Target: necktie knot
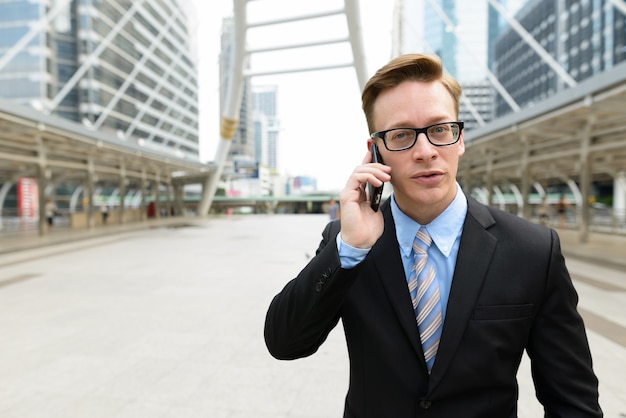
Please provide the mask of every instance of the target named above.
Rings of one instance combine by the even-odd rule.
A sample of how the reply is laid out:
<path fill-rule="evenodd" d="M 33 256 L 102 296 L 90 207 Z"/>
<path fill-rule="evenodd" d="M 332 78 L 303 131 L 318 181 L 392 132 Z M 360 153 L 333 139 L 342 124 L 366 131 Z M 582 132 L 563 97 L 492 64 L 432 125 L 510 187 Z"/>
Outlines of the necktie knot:
<path fill-rule="evenodd" d="M 417 254 L 425 254 L 432 243 L 432 239 L 428 233 L 425 227 L 421 227 L 418 231 L 415 237 L 413 245 L 413 251 Z"/>

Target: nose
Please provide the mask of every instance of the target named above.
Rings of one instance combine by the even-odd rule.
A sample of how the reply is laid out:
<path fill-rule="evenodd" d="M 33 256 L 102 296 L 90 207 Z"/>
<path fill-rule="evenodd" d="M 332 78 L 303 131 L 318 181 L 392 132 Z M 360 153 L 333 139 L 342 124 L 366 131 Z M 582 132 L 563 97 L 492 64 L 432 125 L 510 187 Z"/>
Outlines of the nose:
<path fill-rule="evenodd" d="M 420 133 L 417 138 L 416 142 L 411 149 L 413 159 L 417 161 L 430 161 L 436 158 L 438 154 L 437 147 L 431 144 L 426 137 L 425 133 Z"/>

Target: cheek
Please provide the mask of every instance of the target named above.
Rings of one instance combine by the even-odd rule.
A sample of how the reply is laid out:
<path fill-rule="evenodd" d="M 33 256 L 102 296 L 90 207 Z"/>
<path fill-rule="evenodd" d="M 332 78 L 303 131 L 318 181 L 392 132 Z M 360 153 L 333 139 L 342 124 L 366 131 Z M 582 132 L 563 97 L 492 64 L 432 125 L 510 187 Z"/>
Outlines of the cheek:
<path fill-rule="evenodd" d="M 381 152 L 381 156 L 382 156 L 384 164 L 392 168 L 392 176 L 394 172 L 398 172 L 402 169 L 400 168 L 405 164 L 401 157 L 398 153 L 389 152 L 385 149 L 385 153 Z"/>

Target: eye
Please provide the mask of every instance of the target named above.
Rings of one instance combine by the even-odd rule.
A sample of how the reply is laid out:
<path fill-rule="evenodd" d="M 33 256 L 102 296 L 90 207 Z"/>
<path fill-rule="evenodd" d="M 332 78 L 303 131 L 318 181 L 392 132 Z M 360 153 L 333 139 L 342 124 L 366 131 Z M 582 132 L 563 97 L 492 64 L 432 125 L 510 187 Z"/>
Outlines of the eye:
<path fill-rule="evenodd" d="M 406 136 L 406 132 L 404 131 L 394 131 L 390 133 L 392 134 L 391 138 L 393 140 L 401 140 L 405 138 Z"/>
<path fill-rule="evenodd" d="M 414 132 L 409 130 L 401 129 L 397 129 L 399 130 L 393 130 L 389 132 L 389 139 L 392 141 L 406 141 L 411 139 L 414 134 Z"/>

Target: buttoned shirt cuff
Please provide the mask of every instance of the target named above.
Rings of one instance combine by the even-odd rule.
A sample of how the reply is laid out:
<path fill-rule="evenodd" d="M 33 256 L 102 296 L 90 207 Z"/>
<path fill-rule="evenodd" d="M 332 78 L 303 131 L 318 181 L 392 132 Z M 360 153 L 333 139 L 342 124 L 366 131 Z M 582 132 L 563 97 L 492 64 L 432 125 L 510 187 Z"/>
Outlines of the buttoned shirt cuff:
<path fill-rule="evenodd" d="M 337 236 L 336 240 L 341 266 L 342 268 L 347 269 L 352 268 L 359 264 L 367 255 L 371 248 L 364 249 L 360 248 L 353 247 L 349 245 L 342 241 L 341 232 Z"/>

